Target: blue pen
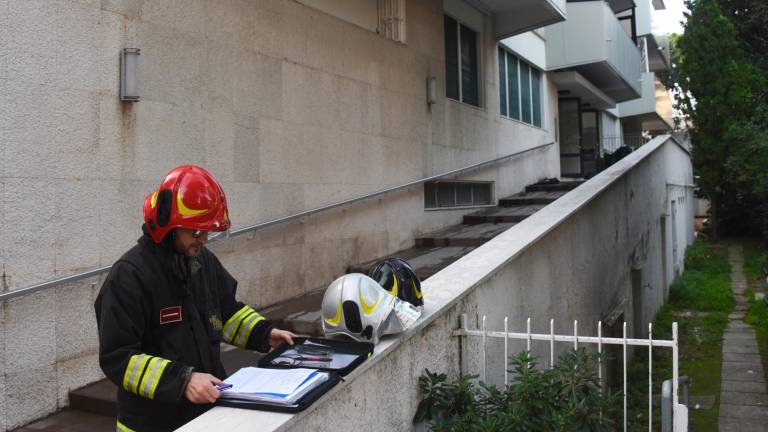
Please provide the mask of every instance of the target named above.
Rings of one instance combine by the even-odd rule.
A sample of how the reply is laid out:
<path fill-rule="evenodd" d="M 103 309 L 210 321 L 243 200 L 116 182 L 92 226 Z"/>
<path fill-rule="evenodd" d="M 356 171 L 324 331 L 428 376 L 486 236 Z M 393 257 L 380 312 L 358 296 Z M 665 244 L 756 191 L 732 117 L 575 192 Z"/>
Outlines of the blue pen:
<path fill-rule="evenodd" d="M 231 384 L 226 383 L 221 385 L 216 385 L 215 388 L 219 391 L 227 390 L 228 389 L 233 387 L 233 385 Z"/>

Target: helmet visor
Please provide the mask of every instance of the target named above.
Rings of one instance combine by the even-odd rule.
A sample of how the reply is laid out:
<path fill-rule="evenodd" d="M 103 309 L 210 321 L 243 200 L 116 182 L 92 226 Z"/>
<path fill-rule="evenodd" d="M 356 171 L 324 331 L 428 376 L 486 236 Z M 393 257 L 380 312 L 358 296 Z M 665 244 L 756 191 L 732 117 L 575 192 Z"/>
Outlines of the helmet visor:
<path fill-rule="evenodd" d="M 208 242 L 224 240 L 228 238 L 230 234 L 230 230 L 228 228 L 227 230 L 221 231 L 209 231 L 208 234 Z"/>

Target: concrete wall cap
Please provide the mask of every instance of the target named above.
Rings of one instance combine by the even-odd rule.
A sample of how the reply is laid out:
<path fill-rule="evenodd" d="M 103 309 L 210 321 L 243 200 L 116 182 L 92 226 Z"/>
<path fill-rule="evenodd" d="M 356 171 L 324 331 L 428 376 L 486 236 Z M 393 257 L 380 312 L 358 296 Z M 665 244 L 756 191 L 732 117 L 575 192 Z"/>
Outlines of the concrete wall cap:
<path fill-rule="evenodd" d="M 177 430 L 182 432 L 207 431 L 212 425 L 226 429 L 243 425 L 259 424 L 263 431 L 286 431 L 309 413 L 321 407 L 324 401 L 353 383 L 356 379 L 381 361 L 403 343 L 409 340 L 469 294 L 473 289 L 495 274 L 496 270 L 520 255 L 540 239 L 553 230 L 654 153 L 669 141 L 688 153 L 682 145 L 669 135 L 664 135 L 655 138 L 612 166 L 525 220 L 509 229 L 434 275 L 422 284 L 425 301 L 424 312 L 419 322 L 409 331 L 398 337 L 385 337 L 376 347 L 372 357 L 347 376 L 345 380 L 324 395 L 305 411 L 295 414 L 288 414 L 217 407 Z"/>

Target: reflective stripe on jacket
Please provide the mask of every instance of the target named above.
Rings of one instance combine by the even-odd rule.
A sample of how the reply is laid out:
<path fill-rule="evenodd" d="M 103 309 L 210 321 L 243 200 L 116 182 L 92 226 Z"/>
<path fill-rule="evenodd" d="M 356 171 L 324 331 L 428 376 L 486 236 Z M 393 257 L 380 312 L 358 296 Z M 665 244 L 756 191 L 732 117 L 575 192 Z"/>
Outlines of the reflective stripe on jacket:
<path fill-rule="evenodd" d="M 268 351 L 268 335 L 273 325 L 250 307 L 234 300 L 237 283 L 211 252 L 204 247 L 194 261 L 174 252 L 167 244 L 155 244 L 146 236 L 142 236 L 136 245 L 115 263 L 103 284 L 95 303 L 100 345 L 99 360 L 105 375 L 118 386 L 118 426 L 137 432 L 174 430 L 210 408 L 207 404 L 197 406 L 184 398 L 185 385 L 193 371 L 209 373 L 221 379 L 227 377 L 220 360 L 219 343 L 223 341 L 243 348 Z"/>

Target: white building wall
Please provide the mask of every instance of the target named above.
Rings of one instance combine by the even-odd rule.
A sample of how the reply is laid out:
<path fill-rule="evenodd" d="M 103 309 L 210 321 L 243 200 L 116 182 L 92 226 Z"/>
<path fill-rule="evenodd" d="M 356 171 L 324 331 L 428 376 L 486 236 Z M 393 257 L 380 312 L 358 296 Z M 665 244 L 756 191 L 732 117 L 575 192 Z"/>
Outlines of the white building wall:
<path fill-rule="evenodd" d="M 541 70 L 546 70 L 546 42 L 544 29 L 540 29 L 535 31 L 531 31 L 502 40 L 501 43 L 524 59 L 529 63 L 535 66 Z"/>
<path fill-rule="evenodd" d="M 228 196 L 235 228 L 290 214 L 552 141 L 557 92 L 545 83 L 546 113 L 543 130 L 499 117 L 496 56 L 490 17 L 482 14 L 480 108 L 444 99 L 443 1 L 407 1 L 408 42 L 404 45 L 319 10 L 294 1 L 190 0 L 144 1 L 140 0 L 0 1 L 0 143 L 0 217 L 8 229 L 0 231 L 0 272 L 3 291 L 109 264 L 132 245 L 140 233 L 140 204 L 172 166 L 189 163 L 204 165 L 221 181 Z M 456 222 L 469 210 L 423 212 L 423 190 L 416 188 L 376 200 L 211 246 L 239 282 L 239 298 L 254 305 L 271 304 L 323 286 L 354 264 L 412 246 L 414 235 Z M 66 405 L 68 391 L 100 378 L 92 304 L 101 282 L 93 279 L 8 301 L 0 309 L 0 430 L 16 427 Z M 497 198 L 520 190 L 524 185 L 558 174 L 558 150 L 554 145 L 465 178 L 496 181 Z M 140 47 L 140 103 L 118 102 L 119 52 L 122 47 Z M 425 101 L 425 80 L 437 76 L 439 101 L 430 108 Z"/>

